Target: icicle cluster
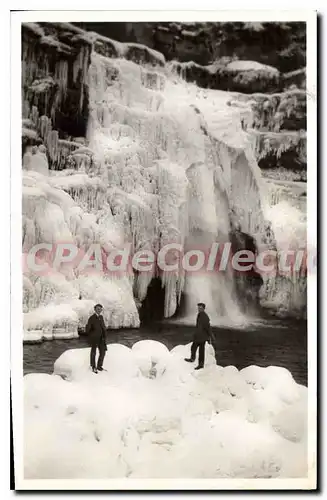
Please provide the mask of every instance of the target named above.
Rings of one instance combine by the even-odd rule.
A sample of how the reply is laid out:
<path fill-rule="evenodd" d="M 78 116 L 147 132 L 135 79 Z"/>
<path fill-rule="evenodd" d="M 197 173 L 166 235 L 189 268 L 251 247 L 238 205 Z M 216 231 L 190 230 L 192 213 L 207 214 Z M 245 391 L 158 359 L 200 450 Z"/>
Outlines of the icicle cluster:
<path fill-rule="evenodd" d="M 245 110 L 251 110 L 251 118 L 249 117 L 248 127 L 273 132 L 277 132 L 287 130 L 306 130 L 306 101 L 307 95 L 305 90 L 293 89 L 281 93 L 267 94 L 262 93 L 246 94 L 234 94 L 228 105 Z"/>
<path fill-rule="evenodd" d="M 79 109 L 74 111 L 81 113 L 84 105 L 87 91 L 89 58 L 91 47 L 90 40 L 75 26 L 66 23 L 23 23 L 22 61 L 22 77 L 23 99 L 29 101 L 30 105 L 38 107 L 47 116 L 54 118 L 57 111 L 67 107 L 68 102 L 67 97 L 68 89 L 78 89 L 79 95 Z M 67 33 L 70 33 L 70 44 L 66 45 Z M 70 77 L 69 64 L 73 65 Z"/>
<path fill-rule="evenodd" d="M 300 158 L 306 159 L 306 132 L 302 131 L 295 132 L 291 131 L 287 131 L 278 133 L 270 132 L 261 132 L 254 130 L 249 131 L 253 135 L 255 142 L 255 150 L 257 161 L 271 154 L 275 155 L 277 159 L 280 158 L 281 154 L 290 150 L 295 150 Z"/>
<path fill-rule="evenodd" d="M 39 112 L 36 106 L 29 107 L 29 101 L 23 101 L 23 135 L 37 139 L 37 138 L 43 143 L 46 148 L 50 163 L 50 168 L 58 170 L 62 170 L 66 168 L 70 168 L 87 171 L 91 168 L 93 153 L 90 149 L 85 147 L 79 142 L 69 140 L 59 139 L 59 135 L 57 130 L 53 130 L 52 119 L 45 115 L 39 116 Z"/>

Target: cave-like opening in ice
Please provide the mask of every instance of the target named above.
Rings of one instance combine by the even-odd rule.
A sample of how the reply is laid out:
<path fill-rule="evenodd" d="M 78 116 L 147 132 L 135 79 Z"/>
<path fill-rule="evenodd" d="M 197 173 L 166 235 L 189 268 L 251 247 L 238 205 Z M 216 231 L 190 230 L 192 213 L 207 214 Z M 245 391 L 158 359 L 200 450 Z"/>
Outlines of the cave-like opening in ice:
<path fill-rule="evenodd" d="M 162 285 L 161 279 L 158 277 L 154 277 L 148 286 L 146 295 L 144 299 L 141 304 L 139 311 L 141 325 L 149 324 L 156 321 L 163 320 L 164 318 L 165 291 Z"/>

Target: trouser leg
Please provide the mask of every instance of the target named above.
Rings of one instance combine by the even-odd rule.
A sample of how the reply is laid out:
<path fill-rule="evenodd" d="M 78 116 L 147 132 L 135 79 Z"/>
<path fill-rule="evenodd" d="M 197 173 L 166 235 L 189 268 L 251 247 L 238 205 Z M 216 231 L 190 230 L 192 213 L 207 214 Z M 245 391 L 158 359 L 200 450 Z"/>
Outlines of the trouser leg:
<path fill-rule="evenodd" d="M 90 364 L 92 368 L 95 368 L 96 366 L 95 358 L 96 356 L 96 351 L 97 347 L 96 344 L 92 344 L 91 346 L 90 357 Z"/>
<path fill-rule="evenodd" d="M 194 361 L 196 357 L 197 347 L 198 349 L 198 344 L 197 342 L 193 342 L 191 346 L 191 357 L 192 361 Z"/>
<path fill-rule="evenodd" d="M 204 366 L 205 356 L 205 342 L 201 342 L 199 345 L 199 366 Z"/>
<path fill-rule="evenodd" d="M 104 345 L 100 345 L 99 348 L 99 356 L 97 366 L 98 370 L 100 368 L 102 368 L 103 363 L 106 351 Z"/>

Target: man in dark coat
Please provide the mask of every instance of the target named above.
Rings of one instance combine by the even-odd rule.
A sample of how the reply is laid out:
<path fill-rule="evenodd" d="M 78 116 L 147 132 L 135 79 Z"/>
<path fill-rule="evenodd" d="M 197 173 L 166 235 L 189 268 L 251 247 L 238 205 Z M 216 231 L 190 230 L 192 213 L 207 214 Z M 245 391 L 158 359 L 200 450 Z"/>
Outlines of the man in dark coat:
<path fill-rule="evenodd" d="M 209 316 L 205 312 L 205 303 L 198 303 L 198 313 L 196 323 L 196 330 L 194 336 L 193 342 L 191 348 L 191 358 L 185 358 L 185 361 L 189 362 L 193 362 L 195 361 L 197 349 L 199 348 L 199 359 L 198 366 L 194 369 L 198 370 L 204 367 L 205 355 L 205 345 L 206 341 L 210 341 L 212 339 Z"/>
<path fill-rule="evenodd" d="M 102 314 L 103 308 L 101 304 L 96 304 L 94 308 L 95 312 L 89 319 L 86 328 L 86 334 L 88 335 L 91 346 L 90 361 L 91 368 L 94 373 L 98 373 L 98 371 L 103 371 L 103 364 L 105 353 L 107 349 L 106 342 L 106 329 L 103 318 Z M 99 350 L 99 357 L 96 365 L 96 353 L 97 347 Z"/>

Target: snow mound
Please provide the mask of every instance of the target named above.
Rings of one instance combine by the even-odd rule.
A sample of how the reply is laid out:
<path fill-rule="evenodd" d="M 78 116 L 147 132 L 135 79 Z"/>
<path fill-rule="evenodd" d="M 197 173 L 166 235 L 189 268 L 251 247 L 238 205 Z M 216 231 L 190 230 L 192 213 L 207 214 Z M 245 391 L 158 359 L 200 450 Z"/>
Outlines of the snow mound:
<path fill-rule="evenodd" d="M 161 343 L 148 340 L 137 342 L 132 349 L 118 344 L 109 344 L 104 363 L 105 371 L 93 375 L 89 367 L 90 349 L 67 350 L 55 363 L 53 375 L 31 374 L 25 376 L 25 477 L 29 479 L 68 478 L 115 478 L 122 477 L 145 478 L 218 478 L 231 477 L 248 478 L 305 477 L 307 473 L 306 423 L 307 419 L 307 389 L 297 384 L 287 370 L 276 367 L 263 368 L 252 366 L 239 371 L 234 366 L 222 367 L 215 364 L 212 346 L 206 348 L 206 363 L 203 370 L 194 371 L 194 365 L 185 362 L 183 358 L 189 356 L 190 346 L 177 346 L 170 351 Z"/>

